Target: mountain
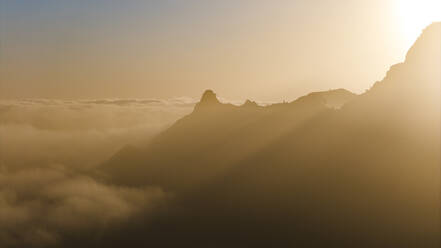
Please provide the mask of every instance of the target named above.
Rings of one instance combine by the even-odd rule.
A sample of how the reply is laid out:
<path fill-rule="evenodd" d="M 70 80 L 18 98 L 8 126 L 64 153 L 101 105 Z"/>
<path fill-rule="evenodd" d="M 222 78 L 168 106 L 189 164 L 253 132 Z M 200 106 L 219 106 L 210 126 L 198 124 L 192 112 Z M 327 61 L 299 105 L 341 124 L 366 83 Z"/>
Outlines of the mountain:
<path fill-rule="evenodd" d="M 395 247 L 440 247 L 440 227 L 441 101 L 441 23 L 434 23 L 425 29 L 407 54 L 404 62 L 392 66 L 382 81 L 377 82 L 365 93 L 358 95 L 342 90 L 312 93 L 289 103 L 281 103 L 263 107 L 248 101 L 242 106 L 220 103 L 213 91 L 206 91 L 192 113 L 177 122 L 169 129 L 157 136 L 147 147 L 123 149 L 102 167 L 111 181 L 124 185 L 157 185 L 176 193 L 176 197 L 165 211 L 157 216 L 150 226 L 144 223 L 134 226 L 129 235 L 111 244 L 131 244 L 133 237 L 142 233 L 146 238 L 138 242 L 166 247 L 188 246 L 195 247 Z"/>
<path fill-rule="evenodd" d="M 134 185 L 157 184 L 173 190 L 178 190 L 189 187 L 194 187 L 227 169 L 242 159 L 257 152 L 272 141 L 281 137 L 287 132 L 321 112 L 330 111 L 355 97 L 354 93 L 341 89 L 322 92 L 315 92 L 289 103 L 274 104 L 269 106 L 260 106 L 256 103 L 248 100 L 241 106 L 221 103 L 214 92 L 210 90 L 205 91 L 191 114 L 178 121 L 170 128 L 156 137 L 148 146 L 143 148 L 127 147 L 123 149 L 104 165 L 103 169 L 110 175 L 116 175 L 111 181 L 125 185 Z"/>

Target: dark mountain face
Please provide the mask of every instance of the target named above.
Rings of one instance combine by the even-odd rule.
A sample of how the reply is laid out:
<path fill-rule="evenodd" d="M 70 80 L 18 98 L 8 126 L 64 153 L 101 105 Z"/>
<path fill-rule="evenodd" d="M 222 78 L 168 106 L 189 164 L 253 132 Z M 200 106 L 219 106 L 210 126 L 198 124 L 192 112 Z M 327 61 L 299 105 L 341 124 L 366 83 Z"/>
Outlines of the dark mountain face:
<path fill-rule="evenodd" d="M 221 105 L 220 101 L 217 98 L 216 94 L 211 90 L 206 90 L 202 96 L 200 101 L 195 107 L 195 111 L 199 111 L 200 109 L 217 107 Z"/>
<path fill-rule="evenodd" d="M 112 244 L 152 244 L 156 247 L 408 247 L 440 247 L 440 146 L 441 23 L 435 23 L 427 28 L 409 51 L 404 62 L 391 67 L 385 78 L 364 94 L 357 96 L 344 90 L 313 93 L 291 102 L 262 107 L 247 101 L 242 107 L 220 103 L 212 91 L 205 92 L 194 112 L 157 137 L 148 147 L 123 150 L 101 168 L 110 175 L 109 179 L 122 185 L 157 185 L 176 193 L 176 198 L 164 212 L 159 213 L 153 224 L 135 224 L 127 235 L 116 241 L 112 239 Z"/>
<path fill-rule="evenodd" d="M 111 180 L 126 185 L 142 185 L 157 184 L 173 190 L 181 190 L 188 187 L 197 187 L 200 183 L 208 181 L 214 176 L 229 169 L 241 160 L 257 153 L 271 142 L 280 138 L 291 130 L 307 121 L 322 112 L 334 111 L 330 105 L 352 100 L 355 95 L 345 90 L 337 90 L 312 93 L 293 102 L 262 107 L 248 100 L 241 106 L 220 103 L 213 91 L 207 90 L 203 95 L 200 102 L 196 105 L 193 113 L 178 121 L 172 127 L 161 134 L 147 147 L 138 149 L 134 148 L 125 148 L 112 158 L 103 168 L 111 175 L 117 175 Z"/>

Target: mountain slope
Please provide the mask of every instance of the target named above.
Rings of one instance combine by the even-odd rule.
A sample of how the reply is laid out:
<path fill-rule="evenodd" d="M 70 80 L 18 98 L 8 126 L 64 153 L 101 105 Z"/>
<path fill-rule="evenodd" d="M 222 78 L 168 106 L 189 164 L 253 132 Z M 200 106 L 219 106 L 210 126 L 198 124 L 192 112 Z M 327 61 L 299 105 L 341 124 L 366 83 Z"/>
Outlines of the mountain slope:
<path fill-rule="evenodd" d="M 440 247 L 440 143 L 441 23 L 436 23 L 426 29 L 410 51 L 404 63 L 392 67 L 385 78 L 373 86 L 371 90 L 343 106 L 341 110 L 321 113 L 302 125 L 297 127 L 253 156 L 249 157 L 190 197 L 186 202 L 187 206 L 181 215 L 204 220 L 195 230 L 217 234 L 217 242 L 222 242 L 222 233 L 239 233 L 243 235 L 225 242 L 225 247 L 232 243 L 262 247 L 274 246 L 315 247 L 355 247 L 392 247 Z M 225 228 L 206 230 L 211 225 Z"/>
<path fill-rule="evenodd" d="M 127 147 L 114 156 L 103 168 L 109 175 L 118 175 L 111 179 L 115 182 L 126 185 L 136 185 L 157 184 L 173 190 L 196 186 L 203 181 L 208 181 L 211 177 L 232 166 L 245 157 L 257 152 L 270 142 L 284 135 L 289 130 L 322 112 L 333 111 L 329 106 L 340 105 L 352 99 L 355 95 L 347 91 L 341 89 L 324 92 L 316 92 L 300 98 L 290 103 L 276 104 L 263 107 L 249 101 L 241 106 L 220 103 L 213 91 L 207 90 L 204 94 L 192 113 L 178 121 L 170 128 L 156 137 L 146 148 Z"/>
<path fill-rule="evenodd" d="M 148 228 L 133 227 L 133 232 L 146 232 L 145 244 L 158 243 L 165 247 L 191 246 L 196 247 L 418 247 L 436 248 L 440 246 L 440 192 L 441 136 L 440 132 L 441 98 L 441 23 L 434 23 L 425 30 L 409 51 L 404 62 L 391 67 L 385 78 L 361 96 L 354 96 L 338 109 L 328 107 L 322 93 L 314 93 L 298 99 L 294 102 L 261 107 L 249 103 L 242 107 L 219 103 L 212 92 L 206 92 L 192 114 L 180 120 L 171 128 L 157 137 L 149 147 L 125 152 L 114 157 L 104 168 L 118 180 L 117 175 L 123 175 L 120 184 L 126 184 L 133 180 L 139 183 L 158 185 L 179 193 L 168 210 L 158 216 Z M 131 244 L 131 235 L 115 244 Z"/>

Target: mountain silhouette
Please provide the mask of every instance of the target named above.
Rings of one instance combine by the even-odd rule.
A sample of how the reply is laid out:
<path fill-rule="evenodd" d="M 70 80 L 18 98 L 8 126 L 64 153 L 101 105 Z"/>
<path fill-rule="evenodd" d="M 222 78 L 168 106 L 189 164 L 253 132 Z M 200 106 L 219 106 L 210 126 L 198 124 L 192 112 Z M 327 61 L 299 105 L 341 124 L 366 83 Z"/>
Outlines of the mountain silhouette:
<path fill-rule="evenodd" d="M 195 111 L 196 111 L 202 108 L 213 107 L 215 107 L 221 105 L 220 101 L 217 98 L 216 94 L 211 90 L 206 90 L 203 94 L 199 103 L 197 103 L 195 107 Z"/>
<path fill-rule="evenodd" d="M 170 187 L 174 190 L 184 189 L 188 186 L 193 187 L 226 169 L 243 158 L 257 152 L 271 141 L 279 138 L 291 129 L 306 121 L 319 113 L 330 109 L 352 99 L 356 95 L 343 89 L 318 92 L 309 94 L 289 103 L 275 104 L 264 107 L 248 100 L 242 106 L 237 106 L 220 102 L 212 90 L 206 90 L 191 114 L 178 121 L 170 128 L 156 137 L 147 147 L 139 148 L 128 146 L 115 155 L 103 168 L 111 175 L 116 175 L 112 181 L 127 185 L 133 185 L 158 184 L 166 188 Z"/>
<path fill-rule="evenodd" d="M 343 89 L 312 93 L 291 102 L 261 106 L 249 100 L 240 106 L 221 103 L 212 90 L 206 91 L 192 113 L 178 121 L 171 127 L 159 135 L 146 147 L 126 147 L 101 167 L 112 182 L 122 185 L 157 185 L 178 195 L 169 210 L 158 216 L 146 232 L 149 238 L 138 242 L 149 244 L 154 240 L 166 247 L 184 246 L 205 247 L 261 247 L 419 247 L 435 248 L 440 246 L 440 146 L 441 23 L 433 23 L 425 29 L 407 54 L 404 62 L 392 66 L 384 78 L 361 95 L 355 95 Z M 129 235 L 114 244 L 131 242 L 134 236 Z M 140 225 L 133 227 L 133 235 L 139 232 Z"/>

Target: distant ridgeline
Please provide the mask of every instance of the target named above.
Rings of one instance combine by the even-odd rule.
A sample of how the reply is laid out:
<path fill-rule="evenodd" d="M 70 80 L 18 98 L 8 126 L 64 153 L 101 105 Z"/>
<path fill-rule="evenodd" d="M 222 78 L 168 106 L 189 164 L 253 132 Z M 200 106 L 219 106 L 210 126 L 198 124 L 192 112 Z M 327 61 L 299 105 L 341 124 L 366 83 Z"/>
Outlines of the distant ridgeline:
<path fill-rule="evenodd" d="M 206 91 L 192 113 L 176 122 L 172 127 L 160 134 L 146 147 L 126 147 L 100 167 L 110 181 L 124 186 L 156 185 L 176 194 L 176 200 L 172 202 L 169 212 L 158 218 L 145 234 L 147 244 L 155 240 L 169 246 L 178 245 L 184 247 L 215 244 L 219 247 L 413 247 L 440 248 L 440 143 L 441 23 L 435 23 L 427 27 L 409 51 L 404 62 L 391 67 L 385 78 L 363 94 L 355 95 L 343 89 L 311 93 L 292 102 L 261 106 L 249 100 L 240 106 L 220 102 L 212 90 Z"/>

